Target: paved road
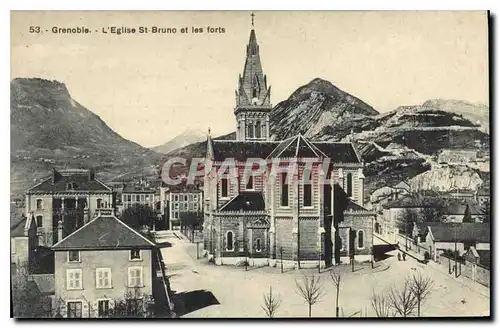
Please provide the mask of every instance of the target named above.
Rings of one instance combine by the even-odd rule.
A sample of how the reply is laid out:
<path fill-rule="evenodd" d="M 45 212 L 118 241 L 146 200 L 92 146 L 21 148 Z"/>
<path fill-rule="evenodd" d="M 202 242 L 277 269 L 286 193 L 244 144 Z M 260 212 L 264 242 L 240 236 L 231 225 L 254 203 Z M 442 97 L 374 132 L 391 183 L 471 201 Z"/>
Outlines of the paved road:
<path fill-rule="evenodd" d="M 264 293 L 272 286 L 274 292 L 279 294 L 282 303 L 277 312 L 278 317 L 306 317 L 308 311 L 306 303 L 296 292 L 296 281 L 304 274 L 313 274 L 315 270 L 292 271 L 284 274 L 279 274 L 279 268 L 252 268 L 248 271 L 241 267 L 207 265 L 206 260 L 196 260 L 196 247 L 187 241 L 171 236 L 160 241 L 169 241 L 173 246 L 162 249 L 164 259 L 167 264 L 168 273 L 171 277 L 171 286 L 178 296 L 176 301 L 182 303 L 180 314 L 186 317 L 265 317 L 262 307 Z M 405 278 L 420 269 L 424 275 L 430 275 L 434 281 L 434 288 L 428 299 L 422 307 L 422 314 L 426 316 L 465 316 L 489 314 L 489 297 L 461 284 L 447 275 L 427 267 L 411 259 L 404 262 L 397 260 L 395 251 L 383 263 L 389 269 L 371 274 L 369 267 L 353 274 L 349 273 L 344 274 L 341 288 L 339 305 L 344 316 L 360 316 L 360 312 L 367 316 L 375 316 L 370 304 L 370 296 L 372 292 L 381 293 L 393 284 L 401 284 Z M 312 311 L 313 316 L 322 317 L 334 317 L 335 301 L 335 288 L 328 274 L 323 272 L 321 279 L 324 295 L 319 303 L 313 306 Z"/>

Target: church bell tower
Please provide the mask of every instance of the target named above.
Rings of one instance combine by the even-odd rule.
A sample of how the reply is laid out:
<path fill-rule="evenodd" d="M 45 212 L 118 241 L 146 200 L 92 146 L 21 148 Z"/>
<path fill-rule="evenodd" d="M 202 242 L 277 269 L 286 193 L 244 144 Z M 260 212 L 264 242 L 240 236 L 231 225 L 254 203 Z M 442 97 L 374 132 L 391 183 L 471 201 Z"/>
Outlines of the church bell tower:
<path fill-rule="evenodd" d="M 234 110 L 237 122 L 236 139 L 240 141 L 269 141 L 269 114 L 272 108 L 270 101 L 271 88 L 267 86 L 267 80 L 262 68 L 254 25 L 254 15 L 252 12 L 252 27 L 246 53 L 246 58 L 243 75 L 239 75 L 238 88 L 235 93 L 236 95 L 236 106 Z"/>

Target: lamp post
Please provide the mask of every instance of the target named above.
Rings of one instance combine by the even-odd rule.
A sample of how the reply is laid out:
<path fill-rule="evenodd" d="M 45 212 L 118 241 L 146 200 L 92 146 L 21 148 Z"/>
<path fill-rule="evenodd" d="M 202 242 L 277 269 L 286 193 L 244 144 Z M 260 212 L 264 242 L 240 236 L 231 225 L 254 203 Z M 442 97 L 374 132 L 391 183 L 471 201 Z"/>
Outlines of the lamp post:
<path fill-rule="evenodd" d="M 457 264 L 457 225 L 455 222 L 453 225 L 454 229 L 454 233 L 455 249 L 454 257 L 455 261 L 455 269 L 454 267 L 455 273 L 455 277 L 458 277 Z"/>

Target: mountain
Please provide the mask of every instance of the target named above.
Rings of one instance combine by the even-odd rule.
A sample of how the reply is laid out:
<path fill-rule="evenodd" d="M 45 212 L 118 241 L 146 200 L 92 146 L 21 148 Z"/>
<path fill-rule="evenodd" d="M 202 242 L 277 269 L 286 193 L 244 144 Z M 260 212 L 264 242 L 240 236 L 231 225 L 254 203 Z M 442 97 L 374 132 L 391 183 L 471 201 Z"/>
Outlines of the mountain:
<path fill-rule="evenodd" d="M 276 140 L 282 140 L 299 133 L 311 139 L 321 139 L 325 135 L 330 135 L 338 139 L 345 137 L 353 129 L 369 129 L 373 121 L 372 117 L 378 114 L 376 110 L 359 99 L 341 90 L 328 81 L 318 78 L 299 88 L 286 100 L 281 102 L 274 107 L 270 115 L 270 127 L 272 138 Z"/>
<path fill-rule="evenodd" d="M 200 142 L 206 139 L 207 137 L 205 132 L 199 130 L 187 129 L 187 130 L 165 143 L 161 145 L 151 148 L 153 150 L 159 153 L 166 154 L 173 150 L 187 146 L 194 143 Z"/>
<path fill-rule="evenodd" d="M 490 124 L 489 107 L 484 104 L 474 104 L 469 102 L 457 100 L 433 99 L 427 101 L 422 104 L 422 107 L 439 109 L 445 111 L 454 113 L 462 115 L 463 117 L 480 126 L 480 129 L 484 132 L 489 133 L 489 122 Z"/>
<path fill-rule="evenodd" d="M 11 81 L 11 194 L 20 195 L 30 186 L 50 172 L 53 166 L 80 167 L 94 167 L 100 178 L 106 181 L 124 178 L 123 172 L 141 174 L 152 174 L 161 156 L 157 153 L 125 139 L 112 130 L 101 118 L 84 107 L 71 97 L 67 88 L 63 83 L 36 78 L 17 78 Z"/>

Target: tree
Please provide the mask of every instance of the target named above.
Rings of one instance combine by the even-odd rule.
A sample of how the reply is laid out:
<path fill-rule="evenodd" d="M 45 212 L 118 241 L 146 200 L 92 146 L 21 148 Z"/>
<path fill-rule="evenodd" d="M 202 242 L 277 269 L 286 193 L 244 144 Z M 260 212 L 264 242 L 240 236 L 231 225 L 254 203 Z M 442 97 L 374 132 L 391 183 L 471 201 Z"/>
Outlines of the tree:
<path fill-rule="evenodd" d="M 490 223 L 490 214 L 491 216 L 490 209 L 490 203 L 491 202 L 488 201 L 484 202 L 480 210 L 483 219 L 482 222 L 485 223 Z"/>
<path fill-rule="evenodd" d="M 410 283 L 410 288 L 412 292 L 416 299 L 417 305 L 417 315 L 420 316 L 421 306 L 428 296 L 432 290 L 434 282 L 430 277 L 424 277 L 420 271 L 412 276 Z"/>
<path fill-rule="evenodd" d="M 195 239 L 194 238 L 193 233 L 194 235 L 194 230 L 200 229 L 202 227 L 203 223 L 203 219 L 201 213 L 196 211 L 191 211 L 187 212 L 181 212 L 180 214 L 180 218 L 181 230 L 186 231 L 188 228 L 191 232 L 191 240 Z"/>
<path fill-rule="evenodd" d="M 372 296 L 370 297 L 371 305 L 375 312 L 377 317 L 388 317 L 390 316 L 391 304 L 386 294 L 384 293 L 376 294 L 373 290 L 372 292 Z"/>
<path fill-rule="evenodd" d="M 270 285 L 269 290 L 269 294 L 264 294 L 264 304 L 262 307 L 266 314 L 269 318 L 273 318 L 275 314 L 281 303 L 279 296 L 274 296 L 272 291 L 272 287 Z"/>
<path fill-rule="evenodd" d="M 470 209 L 468 204 L 467 203 L 464 213 L 463 222 L 466 223 L 473 223 L 474 221 L 471 215 Z"/>
<path fill-rule="evenodd" d="M 322 286 L 320 282 L 320 277 L 313 274 L 311 277 L 303 276 L 302 281 L 295 280 L 298 294 L 307 302 L 308 306 L 309 313 L 309 317 L 311 317 L 311 312 L 312 306 L 320 300 L 324 294 L 322 290 Z"/>
<path fill-rule="evenodd" d="M 135 204 L 125 209 L 122 215 L 121 220 L 128 225 L 136 230 L 139 230 L 145 226 L 152 228 L 154 223 L 156 220 L 156 215 L 154 211 L 150 206 L 143 204 Z"/>
<path fill-rule="evenodd" d="M 403 211 L 403 212 L 399 220 L 398 221 L 398 228 L 403 234 L 407 235 L 411 235 L 411 234 L 414 224 L 419 224 L 423 222 L 422 218 L 418 215 L 418 211 L 414 209 L 408 208 Z"/>
<path fill-rule="evenodd" d="M 394 285 L 391 287 L 387 297 L 390 305 L 397 313 L 404 317 L 410 316 L 414 311 L 417 305 L 417 300 L 413 292 L 411 287 L 411 283 L 409 279 L 405 279 L 403 285 L 398 287 L 399 286 Z"/>
<path fill-rule="evenodd" d="M 336 317 L 339 317 L 339 294 L 342 277 L 342 273 L 340 272 L 337 273 L 337 272 L 330 271 L 330 276 L 336 288 Z"/>
<path fill-rule="evenodd" d="M 12 296 L 13 314 L 14 318 L 30 318 L 35 317 L 34 313 L 34 309 L 37 301 L 34 296 L 32 288 L 30 288 L 29 274 L 27 262 L 16 266 L 12 269 L 11 284 Z"/>
<path fill-rule="evenodd" d="M 145 301 L 147 295 L 142 295 L 138 287 L 131 290 L 127 291 L 122 299 L 115 301 L 114 308 L 109 310 L 108 317 L 117 318 L 142 318 L 147 317 L 152 315 L 152 308 L 150 308 L 148 302 Z"/>

